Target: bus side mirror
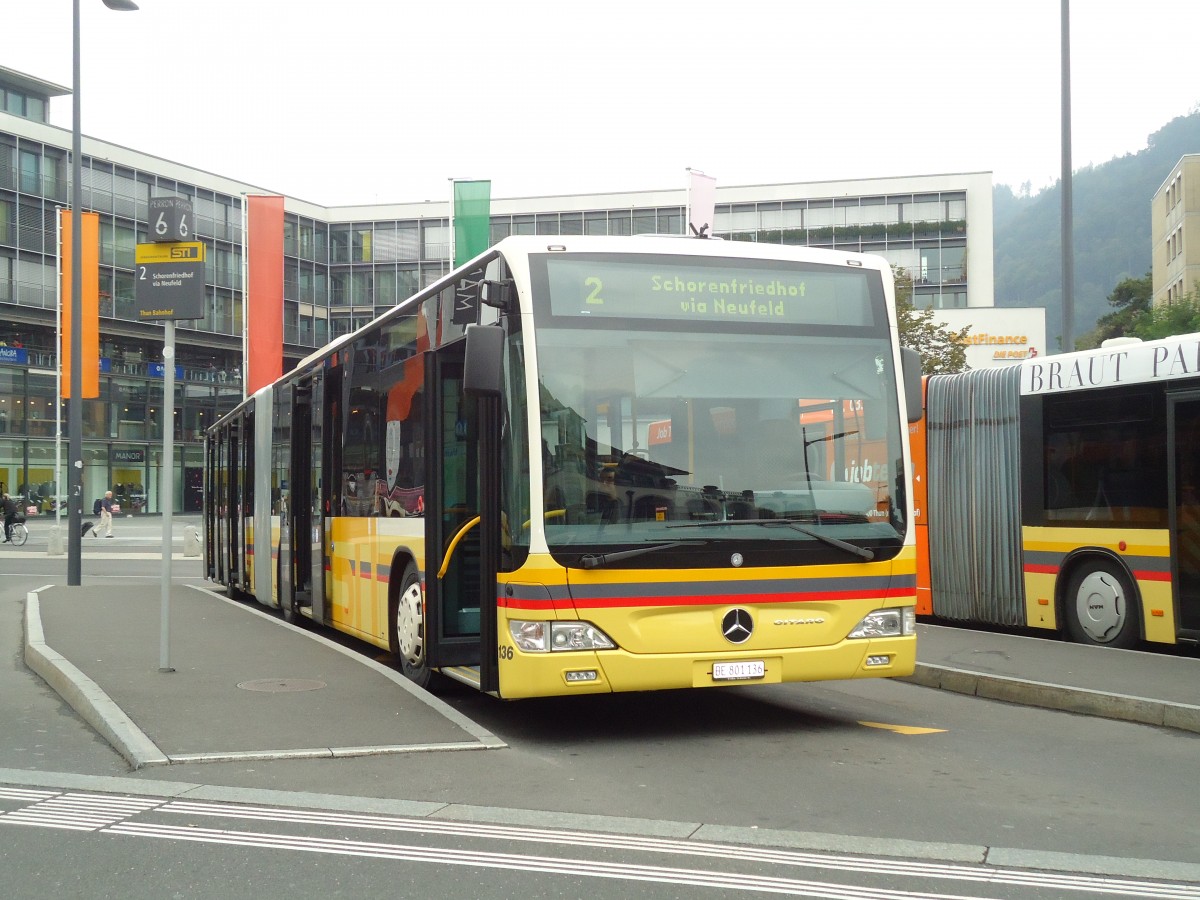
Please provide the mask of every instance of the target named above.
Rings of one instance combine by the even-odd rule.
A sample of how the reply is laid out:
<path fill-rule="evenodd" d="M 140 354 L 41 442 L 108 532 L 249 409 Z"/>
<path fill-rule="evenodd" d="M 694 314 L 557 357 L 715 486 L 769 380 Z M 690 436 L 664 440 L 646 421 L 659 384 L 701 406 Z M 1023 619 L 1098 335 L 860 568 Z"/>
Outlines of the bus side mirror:
<path fill-rule="evenodd" d="M 906 408 L 908 423 L 914 423 L 920 421 L 923 416 L 922 363 L 920 355 L 917 351 L 907 348 L 901 348 L 901 358 L 906 400 Z"/>
<path fill-rule="evenodd" d="M 468 325 L 466 329 L 466 343 L 464 367 L 464 391 L 469 396 L 488 396 L 499 397 L 501 393 L 504 332 L 501 327 L 494 325 Z"/>

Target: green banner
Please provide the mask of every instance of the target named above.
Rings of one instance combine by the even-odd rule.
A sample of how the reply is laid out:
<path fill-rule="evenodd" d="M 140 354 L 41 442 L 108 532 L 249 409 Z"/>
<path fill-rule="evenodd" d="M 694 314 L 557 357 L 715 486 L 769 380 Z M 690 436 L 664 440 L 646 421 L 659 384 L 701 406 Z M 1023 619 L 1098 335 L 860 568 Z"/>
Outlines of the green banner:
<path fill-rule="evenodd" d="M 456 268 L 489 248 L 490 244 L 490 181 L 453 181 L 453 204 L 454 264 Z"/>

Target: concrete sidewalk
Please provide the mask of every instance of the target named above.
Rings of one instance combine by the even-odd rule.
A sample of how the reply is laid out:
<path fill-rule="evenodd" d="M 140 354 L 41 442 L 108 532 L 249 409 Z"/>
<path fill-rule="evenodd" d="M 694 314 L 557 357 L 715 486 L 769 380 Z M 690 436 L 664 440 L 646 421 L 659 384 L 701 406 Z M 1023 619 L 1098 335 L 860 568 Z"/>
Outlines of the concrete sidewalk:
<path fill-rule="evenodd" d="M 244 759 L 326 758 L 442 750 L 473 750 L 504 746 L 497 738 L 385 666 L 329 640 L 198 587 L 174 585 L 170 595 L 167 657 L 172 671 L 161 671 L 161 588 L 138 585 L 107 591 L 75 587 L 50 587 L 26 596 L 25 657 L 28 664 L 137 769 L 147 765 Z"/>
<path fill-rule="evenodd" d="M 125 558 L 134 559 L 161 558 L 165 545 L 163 521 L 161 516 L 131 516 L 114 518 L 113 539 L 96 536 L 93 528 L 81 538 L 81 559 Z M 5 546 L 0 558 L 43 558 L 47 556 L 65 559 L 67 554 L 67 517 L 56 518 L 52 516 L 29 517 L 26 522 L 29 538 L 23 546 Z M 203 551 L 201 518 L 193 514 L 175 515 L 171 523 L 170 545 L 173 559 L 201 561 Z M 85 524 L 95 524 L 94 518 L 84 517 Z"/>
<path fill-rule="evenodd" d="M 913 676 L 903 680 L 935 688 L 1026 705 L 1200 732 L 1200 656 L 1170 655 L 1164 652 L 1123 650 L 1075 644 L 1042 637 L 1029 637 L 920 623 L 918 627 L 918 666 Z"/>

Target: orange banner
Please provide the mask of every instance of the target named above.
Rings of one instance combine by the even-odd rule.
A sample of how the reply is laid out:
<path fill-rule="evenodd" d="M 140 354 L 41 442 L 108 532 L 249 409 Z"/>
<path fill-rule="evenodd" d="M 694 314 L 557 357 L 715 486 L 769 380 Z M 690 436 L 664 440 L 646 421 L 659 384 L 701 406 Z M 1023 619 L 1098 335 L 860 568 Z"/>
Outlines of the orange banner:
<path fill-rule="evenodd" d="M 79 351 L 82 399 L 96 399 L 99 392 L 99 213 L 83 212 L 81 216 L 81 286 L 82 290 L 81 341 Z M 62 209 L 59 211 L 61 226 L 62 277 L 60 291 L 62 310 L 62 397 L 71 398 L 71 368 L 75 355 L 71 344 L 72 324 L 72 218 L 70 210 Z"/>
<path fill-rule="evenodd" d="M 248 278 L 246 303 L 247 355 L 245 362 L 245 388 L 247 396 L 282 376 L 283 351 L 284 215 L 284 198 L 280 196 L 248 196 L 247 201 L 247 244 Z"/>

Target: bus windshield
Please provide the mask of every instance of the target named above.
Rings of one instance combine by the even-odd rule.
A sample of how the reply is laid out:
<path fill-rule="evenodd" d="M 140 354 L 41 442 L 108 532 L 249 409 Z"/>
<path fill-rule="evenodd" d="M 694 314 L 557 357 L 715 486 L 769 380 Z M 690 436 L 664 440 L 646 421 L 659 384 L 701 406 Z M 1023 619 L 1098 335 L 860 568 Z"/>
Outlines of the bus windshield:
<path fill-rule="evenodd" d="M 635 261 L 564 255 L 546 258 L 532 268 L 540 398 L 545 536 L 556 556 L 604 551 L 606 546 L 683 542 L 675 551 L 685 555 L 728 542 L 764 548 L 763 563 L 778 564 L 785 550 L 790 561 L 847 561 L 845 549 L 870 548 L 875 559 L 893 557 L 903 541 L 902 440 L 882 284 L 878 271 L 773 261 L 664 257 Z M 799 527 L 733 527 L 770 520 Z"/>

